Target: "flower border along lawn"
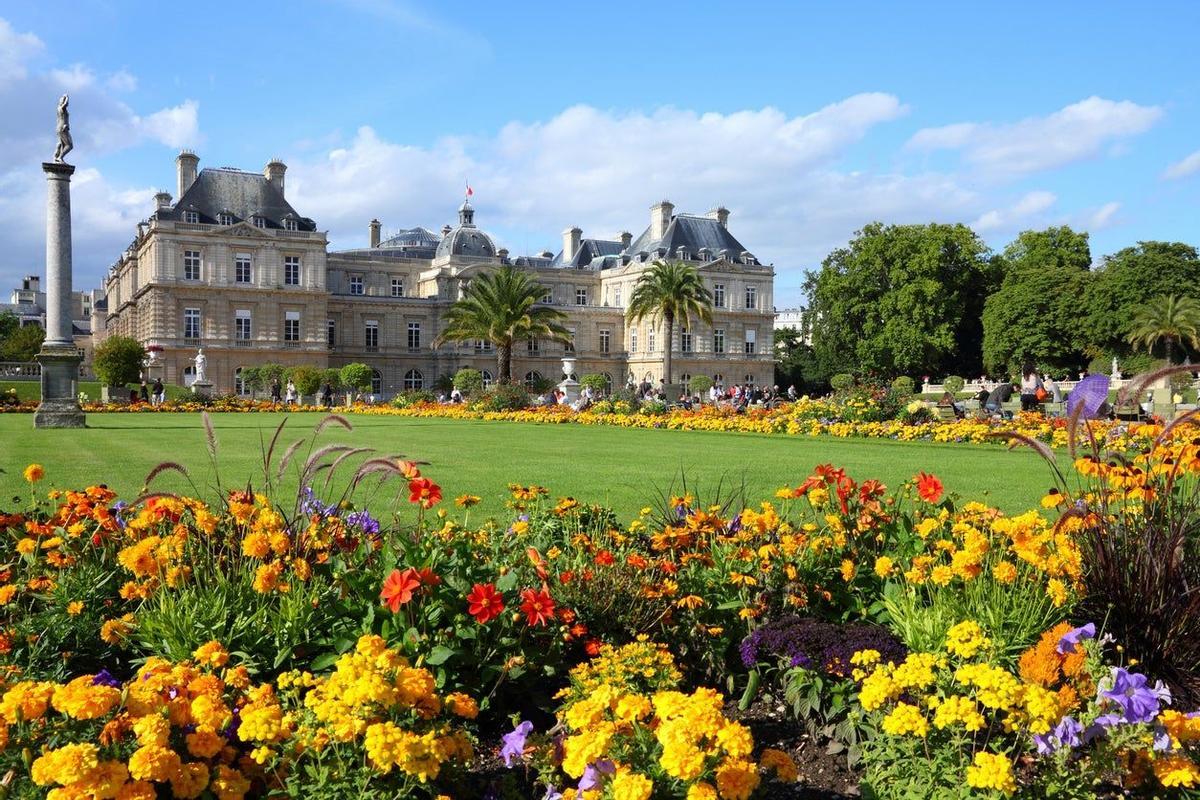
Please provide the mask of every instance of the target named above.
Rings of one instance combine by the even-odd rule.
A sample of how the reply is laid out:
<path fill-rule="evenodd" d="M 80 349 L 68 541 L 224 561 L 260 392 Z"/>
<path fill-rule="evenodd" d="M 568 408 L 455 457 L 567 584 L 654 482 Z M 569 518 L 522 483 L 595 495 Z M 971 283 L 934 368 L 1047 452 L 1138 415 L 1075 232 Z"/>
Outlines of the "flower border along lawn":
<path fill-rule="evenodd" d="M 609 505 L 627 519 L 657 494 L 679 493 L 685 476 L 688 490 L 703 498 L 728 495 L 744 486 L 746 502 L 763 497 L 809 473 L 819 463 L 836 462 L 852 473 L 876 476 L 885 483 L 896 486 L 920 469 L 938 472 L 948 491 L 983 500 L 1013 513 L 1023 510 L 1051 484 L 1048 467 L 1032 452 L 987 445 L 756 434 L 721 431 L 691 431 L 357 414 L 348 414 L 353 431 L 334 426 L 321 435 L 320 444 L 341 443 L 375 448 L 381 454 L 431 462 L 423 470 L 442 485 L 449 497 L 467 492 L 485 498 L 476 513 L 501 514 L 508 483 L 547 485 L 553 496 L 573 496 Z M 6 505 L 27 490 L 19 472 L 30 462 L 44 463 L 51 484 L 64 487 L 105 483 L 124 497 L 136 497 L 148 472 L 163 460 L 184 464 L 202 493 L 209 495 L 215 478 L 206 450 L 200 416 L 191 412 L 148 414 L 89 414 L 87 430 L 33 430 L 27 414 L 0 415 L 0 496 Z M 294 413 L 211 414 L 219 442 L 218 461 L 222 486 L 261 485 L 262 445 L 286 416 L 288 420 L 277 447 L 280 451 L 311 430 L 322 414 Z M 193 491 L 184 477 L 169 473 L 155 479 L 155 490 Z"/>

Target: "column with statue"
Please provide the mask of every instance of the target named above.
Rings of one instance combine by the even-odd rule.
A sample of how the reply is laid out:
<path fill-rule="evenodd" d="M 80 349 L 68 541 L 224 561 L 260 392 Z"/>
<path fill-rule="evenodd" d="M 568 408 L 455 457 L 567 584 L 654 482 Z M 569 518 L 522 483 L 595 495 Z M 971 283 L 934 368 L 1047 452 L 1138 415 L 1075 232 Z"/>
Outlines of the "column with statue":
<path fill-rule="evenodd" d="M 36 357 L 41 369 L 40 383 L 41 401 L 34 415 L 34 428 L 85 428 L 85 418 L 77 398 L 77 381 L 82 357 L 73 340 L 72 311 L 72 251 L 70 182 L 76 167 L 65 162 L 63 158 L 74 148 L 69 125 L 68 96 L 64 94 L 59 100 L 57 114 L 57 129 L 58 141 L 53 160 L 42 164 L 48 185 L 46 259 L 47 326 L 45 339 Z"/>
<path fill-rule="evenodd" d="M 207 372 L 207 358 L 204 354 L 201 346 L 194 359 L 195 375 L 195 379 L 191 386 L 191 391 L 198 396 L 205 397 L 211 396 L 213 391 L 213 383 L 208 379 Z"/>

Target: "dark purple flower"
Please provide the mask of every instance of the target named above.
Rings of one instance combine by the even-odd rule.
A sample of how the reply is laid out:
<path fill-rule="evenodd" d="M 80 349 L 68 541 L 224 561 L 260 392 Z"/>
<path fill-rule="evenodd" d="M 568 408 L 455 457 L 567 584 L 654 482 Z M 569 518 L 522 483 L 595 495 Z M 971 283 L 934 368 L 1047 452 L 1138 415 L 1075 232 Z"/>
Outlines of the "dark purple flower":
<path fill-rule="evenodd" d="M 1071 630 L 1062 636 L 1056 647 L 1056 652 L 1062 655 L 1073 654 L 1082 640 L 1095 638 L 1096 629 L 1094 623 L 1088 623 L 1085 625 Z"/>
<path fill-rule="evenodd" d="M 728 533 L 732 535 L 737 533 L 741 530 L 742 524 L 740 511 L 730 522 L 728 526 Z"/>
<path fill-rule="evenodd" d="M 578 788 L 580 792 L 592 790 L 600 786 L 603 775 L 610 775 L 615 773 L 615 763 L 609 760 L 601 760 L 587 766 L 580 780 Z"/>
<path fill-rule="evenodd" d="M 1098 717 L 1088 727 L 1084 732 L 1082 738 L 1084 743 L 1089 742 L 1096 738 L 1105 734 L 1109 728 L 1120 725 L 1123 721 L 1119 715 L 1113 714 L 1106 714 Z"/>
<path fill-rule="evenodd" d="M 553 786 L 548 786 L 546 793 L 542 799 L 543 800 L 562 800 L 563 796 L 563 793 L 559 791 Z"/>
<path fill-rule="evenodd" d="M 114 688 L 119 688 L 121 684 L 107 669 L 103 669 L 93 677 L 92 685 L 101 685 Z"/>
<path fill-rule="evenodd" d="M 1098 699 L 1107 699 L 1121 708 L 1125 721 L 1133 723 L 1151 722 L 1158 713 L 1160 699 L 1164 694 L 1169 702 L 1169 692 L 1159 684 L 1153 690 L 1147 687 L 1147 677 L 1139 673 L 1131 673 L 1121 667 L 1114 667 L 1112 671 L 1112 684 L 1110 688 L 1099 690 Z"/>
<path fill-rule="evenodd" d="M 363 534 L 368 536 L 378 534 L 380 530 L 380 523 L 372 517 L 366 510 L 350 512 L 344 519 L 347 526 L 358 528 Z"/>
<path fill-rule="evenodd" d="M 1054 735 L 1061 745 L 1071 748 L 1077 747 L 1082 743 L 1080 738 L 1083 731 L 1083 727 L 1080 723 L 1069 716 L 1064 716 L 1054 730 Z"/>
<path fill-rule="evenodd" d="M 523 756 L 527 738 L 534 728 L 533 722 L 523 721 L 514 728 L 514 730 L 502 737 L 502 746 L 500 754 L 507 768 L 512 768 L 514 759 L 520 760 Z"/>

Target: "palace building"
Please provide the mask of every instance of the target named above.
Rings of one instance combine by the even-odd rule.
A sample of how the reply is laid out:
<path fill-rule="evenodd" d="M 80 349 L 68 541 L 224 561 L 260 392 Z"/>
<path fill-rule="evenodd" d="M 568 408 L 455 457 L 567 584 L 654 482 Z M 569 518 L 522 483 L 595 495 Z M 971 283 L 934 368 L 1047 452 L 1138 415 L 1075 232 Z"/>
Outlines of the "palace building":
<path fill-rule="evenodd" d="M 663 328 L 648 321 L 628 324 L 624 312 L 639 275 L 657 259 L 681 260 L 695 265 L 714 296 L 713 324 L 676 331 L 672 345 L 675 381 L 706 374 L 721 383 L 770 384 L 773 379 L 773 267 L 761 264 L 729 231 L 729 212 L 722 207 L 703 215 L 679 213 L 665 200 L 651 206 L 648 227 L 636 238 L 626 232 L 613 239 L 586 238 L 577 226 L 563 231 L 561 251 L 514 256 L 477 225 L 473 205 L 464 201 L 453 224 L 436 233 L 418 226 L 384 238 L 378 219 L 368 224 L 368 247 L 332 252 L 316 221 L 300 215 L 285 198 L 285 164 L 273 159 L 260 174 L 227 168 L 198 170 L 199 157 L 186 150 L 177 157 L 177 200 L 164 191 L 155 196 L 156 208 L 110 270 L 92 310 L 92 339 L 118 334 L 136 337 L 153 353 L 155 367 L 164 381 L 188 385 L 194 378 L 193 360 L 200 346 L 208 357 L 207 376 L 220 393 L 246 393 L 239 376 L 241 368 L 268 363 L 333 367 L 359 361 L 374 369 L 373 393 L 385 397 L 407 390 L 426 388 L 466 367 L 478 368 L 490 383 L 496 370 L 491 343 L 433 345 L 445 313 L 472 276 L 508 263 L 529 271 L 546 290 L 544 302 L 565 312 L 575 341 L 567 345 L 533 339 L 513 349 L 513 376 L 530 384 L 561 378 L 561 358 L 570 351 L 577 360 L 576 374 L 602 373 L 616 386 L 647 380 L 657 385 L 663 371 Z"/>

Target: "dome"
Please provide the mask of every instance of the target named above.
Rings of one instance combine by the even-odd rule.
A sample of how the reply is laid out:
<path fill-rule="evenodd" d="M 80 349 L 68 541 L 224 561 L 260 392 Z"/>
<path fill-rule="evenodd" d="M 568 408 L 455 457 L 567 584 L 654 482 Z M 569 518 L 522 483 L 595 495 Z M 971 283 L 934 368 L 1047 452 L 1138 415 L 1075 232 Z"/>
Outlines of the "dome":
<path fill-rule="evenodd" d="M 397 232 L 380 243 L 378 247 L 387 249 L 404 248 L 435 248 L 440 241 L 439 237 L 423 227 L 416 227 Z"/>
<path fill-rule="evenodd" d="M 489 235 L 476 227 L 473 221 L 474 210 L 469 202 L 465 201 L 459 209 L 459 225 L 445 234 L 437 246 L 436 257 L 451 256 L 458 256 L 482 258 L 495 258 L 497 253 L 497 248 Z"/>

